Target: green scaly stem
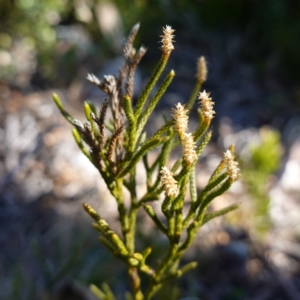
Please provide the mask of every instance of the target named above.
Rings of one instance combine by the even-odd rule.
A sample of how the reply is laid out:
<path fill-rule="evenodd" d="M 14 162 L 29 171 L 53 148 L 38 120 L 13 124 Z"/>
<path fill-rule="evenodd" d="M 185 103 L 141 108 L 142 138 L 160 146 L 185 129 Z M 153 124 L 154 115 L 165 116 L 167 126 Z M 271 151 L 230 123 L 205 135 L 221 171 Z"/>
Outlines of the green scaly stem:
<path fill-rule="evenodd" d="M 137 119 L 140 115 L 145 103 L 146 103 L 148 97 L 153 89 L 161 74 L 165 68 L 166 65 L 169 57 L 163 54 L 160 60 L 150 78 L 147 84 L 137 102 L 135 109 L 134 114 Z"/>

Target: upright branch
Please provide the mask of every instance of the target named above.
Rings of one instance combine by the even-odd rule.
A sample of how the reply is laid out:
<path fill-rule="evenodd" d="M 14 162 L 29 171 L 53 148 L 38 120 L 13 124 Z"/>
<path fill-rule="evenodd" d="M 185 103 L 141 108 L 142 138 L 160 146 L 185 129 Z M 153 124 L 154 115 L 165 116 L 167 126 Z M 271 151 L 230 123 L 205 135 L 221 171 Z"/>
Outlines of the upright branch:
<path fill-rule="evenodd" d="M 197 98 L 197 96 L 203 84 L 207 79 L 208 72 L 206 59 L 204 58 L 206 57 L 202 56 L 198 59 L 197 65 L 196 82 L 193 89 L 189 99 L 186 105 L 186 108 L 189 112 L 192 108 Z"/>

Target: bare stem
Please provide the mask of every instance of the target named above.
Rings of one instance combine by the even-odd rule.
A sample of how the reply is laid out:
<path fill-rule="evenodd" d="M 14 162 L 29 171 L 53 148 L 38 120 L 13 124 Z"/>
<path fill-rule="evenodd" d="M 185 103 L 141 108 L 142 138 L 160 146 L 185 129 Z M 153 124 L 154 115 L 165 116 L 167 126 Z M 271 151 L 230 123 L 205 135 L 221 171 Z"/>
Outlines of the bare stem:
<path fill-rule="evenodd" d="M 144 298 L 143 294 L 141 290 L 141 286 L 140 283 L 141 281 L 138 272 L 137 268 L 133 267 L 130 267 L 128 271 L 131 282 L 131 286 L 132 286 L 134 300 L 144 300 Z"/>

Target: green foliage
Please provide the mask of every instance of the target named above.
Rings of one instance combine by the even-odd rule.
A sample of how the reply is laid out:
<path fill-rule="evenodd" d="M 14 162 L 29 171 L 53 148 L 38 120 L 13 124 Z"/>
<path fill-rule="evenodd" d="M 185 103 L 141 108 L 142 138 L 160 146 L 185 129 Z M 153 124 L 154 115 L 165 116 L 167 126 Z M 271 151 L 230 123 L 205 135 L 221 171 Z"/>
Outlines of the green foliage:
<path fill-rule="evenodd" d="M 103 283 L 102 286 L 102 290 L 100 289 L 96 286 L 92 284 L 91 286 L 90 284 L 90 289 L 91 291 L 98 299 L 103 300 L 114 300 L 116 299 L 111 290 L 109 286 L 105 283 Z"/>
<path fill-rule="evenodd" d="M 162 22 L 174 24 L 178 29 L 183 28 L 188 28 L 191 33 L 191 38 L 196 42 L 198 41 L 194 38 L 199 36 L 199 33 L 204 36 L 209 32 L 215 31 L 228 33 L 230 29 L 236 32 L 240 32 L 242 37 L 244 46 L 240 49 L 242 55 L 246 57 L 255 65 L 264 71 L 269 68 L 268 61 L 270 58 L 273 62 L 274 54 L 278 60 L 279 68 L 281 74 L 287 75 L 286 70 L 290 73 L 289 80 L 299 82 L 300 56 L 299 58 L 300 46 L 300 2 L 293 0 L 281 0 L 251 1 L 229 0 L 185 1 L 176 0 L 174 1 L 139 1 L 135 0 L 131 1 L 129 7 L 127 1 L 121 0 L 116 0 L 115 2 L 119 9 L 126 28 L 130 27 L 130 22 L 134 21 L 143 20 L 144 28 L 141 32 L 146 35 L 152 40 L 155 36 L 157 29 L 154 23 L 158 18 Z"/>
<path fill-rule="evenodd" d="M 280 165 L 281 150 L 280 141 L 280 134 L 275 130 L 273 130 L 268 128 L 264 128 L 260 130 L 261 142 L 259 145 L 249 145 L 251 156 L 251 162 L 253 166 L 253 169 L 257 170 L 257 172 L 261 173 L 266 176 L 270 175 L 277 171 Z"/>
<path fill-rule="evenodd" d="M 243 177 L 250 194 L 254 200 L 256 221 L 255 219 L 253 223 L 253 227 L 258 234 L 263 234 L 270 228 L 271 224 L 268 213 L 269 207 L 268 184 L 271 176 L 279 169 L 280 165 L 281 152 L 280 135 L 277 131 L 269 128 L 262 128 L 260 132 L 260 142 L 249 146 L 250 156 L 248 160 L 242 162 L 243 166 Z"/>
<path fill-rule="evenodd" d="M 57 25 L 63 25 L 67 28 L 76 25 L 94 42 L 93 51 L 99 55 L 99 48 L 97 44 L 101 38 L 101 51 L 106 56 L 112 55 L 115 51 L 113 44 L 105 34 L 100 32 L 96 16 L 98 5 L 111 4 L 115 6 L 122 22 L 124 29 L 128 30 L 133 22 L 143 20 L 142 35 L 146 35 L 150 41 L 154 40 L 159 29 L 156 24 L 157 19 L 165 23 L 172 23 L 178 28 L 188 28 L 193 39 L 199 35 L 199 27 L 207 32 L 227 30 L 231 28 L 242 33 L 244 46 L 240 53 L 249 58 L 258 66 L 267 67 L 266 61 L 275 55 L 281 65 L 292 73 L 290 80 L 299 80 L 298 70 L 300 65 L 299 53 L 300 49 L 299 35 L 300 31 L 300 18 L 299 1 L 289 0 L 244 1 L 234 0 L 184 1 L 177 0 L 173 1 L 107 0 L 91 0 L 76 1 L 72 0 L 46 0 L 42 1 L 32 0 L 22 0 L 10 1 L 0 0 L 0 11 L 0 48 L 10 52 L 14 43 L 21 43 L 23 48 L 29 48 L 38 59 L 39 73 L 48 79 L 54 79 L 57 71 L 60 75 L 60 84 L 62 81 L 61 74 L 64 73 L 64 77 L 76 70 L 76 64 L 78 60 L 78 50 L 76 45 L 70 44 L 67 51 L 59 54 L 56 46 L 58 41 L 57 32 Z M 13 78 L 15 65 L 13 61 L 10 66 L 3 66 L 0 71 L 0 77 L 7 79 Z M 89 18 L 82 17 L 82 11 L 88 14 Z M 93 53 L 88 53 L 90 58 Z M 63 73 L 66 68 L 68 72 Z"/>
<path fill-rule="evenodd" d="M 90 205 L 84 203 L 83 207 L 94 221 L 93 226 L 100 234 L 99 240 L 114 256 L 126 264 L 131 283 L 132 293 L 126 295 L 126 299 L 149 300 L 167 283 L 178 278 L 198 265 L 194 261 L 181 266 L 180 262 L 185 252 L 195 238 L 202 225 L 212 219 L 238 207 L 233 205 L 217 212 L 206 212 L 212 200 L 225 192 L 239 176 L 239 170 L 234 160 L 233 147 L 226 151 L 220 164 L 212 175 L 206 187 L 198 194 L 195 182 L 195 166 L 203 150 L 211 138 L 211 133 L 208 129 L 214 114 L 212 100 L 205 91 L 199 94 L 201 108 L 199 112 L 199 124 L 194 133 L 188 133 L 188 115 L 199 93 L 204 77 L 199 75 L 186 108 L 178 103 L 173 111 L 172 118 L 152 135 L 148 138 L 145 128 L 151 114 L 176 74 L 172 69 L 162 82 L 156 93 L 150 98 L 151 93 L 162 74 L 166 66 L 173 47 L 173 29 L 167 25 L 163 30 L 162 43 L 162 55 L 147 84 L 134 105 L 130 95 L 134 85 L 134 72 L 146 50 L 142 46 L 139 50 L 133 49 L 133 41 L 139 28 L 139 23 L 131 29 L 123 50 L 125 61 L 124 66 L 120 69 L 119 76 L 105 76 L 101 80 L 92 74 L 88 74 L 87 79 L 107 94 L 107 99 L 98 112 L 91 103 L 83 103 L 87 121 L 83 124 L 68 113 L 57 95 L 53 95 L 54 102 L 66 120 L 73 125 L 73 136 L 80 149 L 98 170 L 116 201 L 118 208 L 119 219 L 122 235 L 118 234 Z M 151 254 L 151 245 L 143 249 L 137 249 L 136 235 L 137 215 L 142 208 L 168 241 L 168 248 L 155 266 L 150 266 L 148 258 Z M 147 174 L 146 182 L 147 192 L 139 198 L 136 185 L 137 165 L 142 160 Z M 115 299 L 111 291 L 106 284 L 100 289 L 92 285 L 90 290 L 100 299 Z M 170 169 L 166 167 L 169 158 L 177 147 L 182 147 L 182 158 L 178 158 Z M 150 165 L 148 159 L 149 152 L 159 147 L 160 151 L 154 163 Z M 151 204 L 163 197 L 161 212 L 157 212 Z M 198 74 L 207 73 L 206 65 L 198 65 Z M 129 206 L 125 203 L 124 188 L 130 193 Z M 148 287 L 142 289 L 141 278 L 148 277 Z M 107 108 L 111 110 L 112 120 L 106 121 Z M 187 214 L 183 213 L 183 206 L 190 206 Z M 192 201 L 185 203 L 187 193 Z"/>
<path fill-rule="evenodd" d="M 68 283 L 67 278 L 77 278 L 72 283 L 84 284 L 88 286 L 91 282 L 100 286 L 107 278 L 107 276 L 114 277 L 115 283 L 125 276 L 120 269 L 115 270 L 118 266 L 108 252 L 104 248 L 102 252 L 95 238 L 94 232 L 88 231 L 82 231 L 82 224 L 73 225 L 66 230 L 61 228 L 61 223 L 51 230 L 37 237 L 29 234 L 30 243 L 28 248 L 25 252 L 25 257 L 16 257 L 17 264 L 12 264 L 11 268 L 0 275 L 3 290 L 1 290 L 1 299 L 6 300 L 18 300 L 39 299 L 48 300 L 57 299 L 61 287 L 64 283 Z M 106 272 L 99 272 L 99 266 Z"/>
<path fill-rule="evenodd" d="M 63 1 L 57 0 L 47 0 L 43 1 L 31 0 L 18 0 L 16 1 L 1 1 L 0 8 L 1 31 L 0 36 L 0 48 L 6 49 L 10 51 L 12 44 L 17 42 L 21 44 L 21 47 L 31 49 L 33 53 L 37 52 L 37 56 L 40 63 L 44 68 L 45 75 L 50 75 L 53 62 L 53 54 L 55 45 L 57 40 L 56 33 L 54 26 L 58 23 L 61 18 L 67 13 L 70 6 Z M 9 74 L 0 74 L 3 76 L 9 76 Z M 10 74 L 13 75 L 13 70 Z"/>

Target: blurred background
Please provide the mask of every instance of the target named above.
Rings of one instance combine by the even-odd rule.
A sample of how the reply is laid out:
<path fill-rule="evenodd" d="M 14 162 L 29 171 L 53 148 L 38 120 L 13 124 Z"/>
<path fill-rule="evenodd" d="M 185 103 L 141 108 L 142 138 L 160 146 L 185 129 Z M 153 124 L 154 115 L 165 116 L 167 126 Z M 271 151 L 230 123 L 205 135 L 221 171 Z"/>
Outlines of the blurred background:
<path fill-rule="evenodd" d="M 204 186 L 226 148 L 234 142 L 242 171 L 242 178 L 223 196 L 215 200 L 212 209 L 218 209 L 232 202 L 242 203 L 237 211 L 204 227 L 185 259 L 199 261 L 199 267 L 181 280 L 179 285 L 170 284 L 156 299 L 178 299 L 238 299 L 273 300 L 300 299 L 300 50 L 300 2 L 296 0 L 200 0 L 196 1 L 98 0 L 0 0 L 0 233 L 0 298 L 12 300 L 25 299 L 94 299 L 88 290 L 89 283 L 100 285 L 105 281 L 111 286 L 120 300 L 129 286 L 124 266 L 113 258 L 97 241 L 97 234 L 90 225 L 90 219 L 82 212 L 81 203 L 85 201 L 95 206 L 112 224 L 116 223 L 116 207 L 97 172 L 80 152 L 72 139 L 70 128 L 52 103 L 51 94 L 55 91 L 60 95 L 69 111 L 83 121 L 82 105 L 84 100 L 92 100 L 98 107 L 105 96 L 85 80 L 88 71 L 99 76 L 116 74 L 122 63 L 122 45 L 125 37 L 135 23 L 142 22 L 135 45 L 145 44 L 148 50 L 139 67 L 136 77 L 136 95 L 140 92 L 160 57 L 159 42 L 163 26 L 170 25 L 175 29 L 175 47 L 166 70 L 175 69 L 176 76 L 153 117 L 151 127 L 160 122 L 162 112 L 168 115 L 176 102 L 186 102 L 195 82 L 196 61 L 202 54 L 207 58 L 209 73 L 204 89 L 212 94 L 217 114 L 213 122 L 214 137 L 199 163 L 197 179 L 199 189 Z M 152 260 L 154 266 L 167 241 L 157 239 L 151 223 L 145 216 L 140 215 L 143 226 L 138 228 L 139 248 L 154 243 Z M 197 121 L 195 112 L 191 122 L 194 127 Z"/>

